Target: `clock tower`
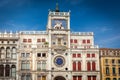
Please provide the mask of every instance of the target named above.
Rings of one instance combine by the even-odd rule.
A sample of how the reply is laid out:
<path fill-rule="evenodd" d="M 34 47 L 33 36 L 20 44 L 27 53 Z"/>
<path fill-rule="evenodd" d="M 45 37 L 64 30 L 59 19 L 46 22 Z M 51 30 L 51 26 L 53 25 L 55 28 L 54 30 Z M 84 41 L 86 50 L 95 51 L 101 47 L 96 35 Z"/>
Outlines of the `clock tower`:
<path fill-rule="evenodd" d="M 61 12 L 58 7 L 58 4 L 56 4 L 56 10 L 52 11 L 50 9 L 48 16 L 48 22 L 47 27 L 49 42 L 49 47 L 48 62 L 48 67 L 50 71 L 51 75 L 49 75 L 49 78 L 52 80 L 70 80 L 71 78 L 71 60 L 70 45 L 70 11 L 68 12 Z"/>

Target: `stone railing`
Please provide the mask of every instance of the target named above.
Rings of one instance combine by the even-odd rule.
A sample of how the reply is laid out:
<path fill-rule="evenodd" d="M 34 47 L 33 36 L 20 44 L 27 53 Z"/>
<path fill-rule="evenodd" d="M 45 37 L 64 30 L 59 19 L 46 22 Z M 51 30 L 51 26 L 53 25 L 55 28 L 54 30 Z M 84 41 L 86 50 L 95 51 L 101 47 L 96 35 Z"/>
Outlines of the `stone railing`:
<path fill-rule="evenodd" d="M 97 45 L 83 45 L 85 46 L 82 45 L 80 46 L 73 46 L 70 48 L 77 49 L 82 49 L 80 48 L 86 49 L 90 49 L 94 48 L 98 49 L 100 47 Z"/>
<path fill-rule="evenodd" d="M 45 31 L 20 31 L 20 34 L 47 34 L 47 32 Z"/>
<path fill-rule="evenodd" d="M 3 32 L 5 33 L 0 33 L 0 38 L 18 38 L 19 36 L 19 35 L 16 31 L 16 33 L 9 32 L 11 33 Z"/>
<path fill-rule="evenodd" d="M 93 32 L 71 32 L 71 35 L 92 35 L 90 36 L 94 35 Z"/>
<path fill-rule="evenodd" d="M 54 16 L 52 15 L 56 16 L 54 15 L 59 16 L 69 16 L 70 15 L 70 11 L 68 12 L 56 12 L 52 11 L 54 12 L 50 11 L 49 14 L 49 15 Z"/>

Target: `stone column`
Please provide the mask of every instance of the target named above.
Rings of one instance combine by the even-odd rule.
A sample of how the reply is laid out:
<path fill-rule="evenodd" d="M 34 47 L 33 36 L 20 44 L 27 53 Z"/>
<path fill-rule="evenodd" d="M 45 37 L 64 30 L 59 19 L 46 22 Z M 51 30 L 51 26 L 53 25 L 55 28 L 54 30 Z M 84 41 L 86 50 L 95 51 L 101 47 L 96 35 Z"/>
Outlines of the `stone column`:
<path fill-rule="evenodd" d="M 9 77 L 13 76 L 12 75 L 12 64 L 9 64 L 10 68 L 10 73 Z"/>
<path fill-rule="evenodd" d="M 36 53 L 36 50 L 37 46 L 33 46 L 31 58 L 32 58 L 32 61 L 30 65 L 32 66 L 31 72 L 32 71 L 36 71 L 36 55 L 35 57 Z M 33 73 L 31 73 L 31 76 L 32 80 L 35 80 L 35 74 Z"/>
<path fill-rule="evenodd" d="M 6 58 L 6 45 L 4 48 L 4 58 Z"/>
<path fill-rule="evenodd" d="M 4 75 L 3 75 L 5 78 L 5 68 L 6 64 L 2 65 L 4 66 Z"/>

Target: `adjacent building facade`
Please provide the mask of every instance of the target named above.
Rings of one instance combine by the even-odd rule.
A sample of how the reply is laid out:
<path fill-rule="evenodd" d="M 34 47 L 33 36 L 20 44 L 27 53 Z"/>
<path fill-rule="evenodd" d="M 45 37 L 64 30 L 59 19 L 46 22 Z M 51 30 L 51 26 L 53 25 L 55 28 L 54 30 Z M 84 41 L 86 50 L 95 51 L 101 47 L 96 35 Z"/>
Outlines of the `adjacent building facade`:
<path fill-rule="evenodd" d="M 101 65 L 100 63 L 101 71 L 101 79 L 104 80 L 120 80 L 120 49 L 116 49 L 106 48 L 101 48 L 100 51 L 100 57 Z"/>
<path fill-rule="evenodd" d="M 70 29 L 70 12 L 60 12 L 57 6 L 55 11 L 49 11 L 48 18 L 47 28 L 46 31 L 21 31 L 18 33 L 1 33 L 0 36 L 0 42 L 1 40 L 0 47 L 0 61 L 1 59 L 0 66 L 0 79 L 3 80 L 3 79 L 8 80 L 6 79 L 13 80 L 100 80 L 100 71 L 99 54 L 99 50 L 98 46 L 94 44 L 94 36 L 93 32 L 71 32 Z M 10 54 L 9 59 L 8 56 L 8 51 Z M 8 48 L 6 47 L 9 47 L 9 51 L 7 50 Z M 9 36 L 4 36 L 4 35 L 8 35 Z M 15 74 L 17 75 L 15 77 L 14 73 Z M 7 75 L 9 72 L 9 76 Z M 17 35 L 16 37 L 13 36 Z M 1 73 L 5 72 L 4 73 L 4 74 Z"/>
<path fill-rule="evenodd" d="M 0 33 L 0 80 L 15 80 L 16 78 L 16 70 L 17 64 L 16 59 L 17 61 L 17 56 L 18 42 L 18 33 L 13 34 L 10 32 L 9 34 L 5 32 L 6 33 Z"/>

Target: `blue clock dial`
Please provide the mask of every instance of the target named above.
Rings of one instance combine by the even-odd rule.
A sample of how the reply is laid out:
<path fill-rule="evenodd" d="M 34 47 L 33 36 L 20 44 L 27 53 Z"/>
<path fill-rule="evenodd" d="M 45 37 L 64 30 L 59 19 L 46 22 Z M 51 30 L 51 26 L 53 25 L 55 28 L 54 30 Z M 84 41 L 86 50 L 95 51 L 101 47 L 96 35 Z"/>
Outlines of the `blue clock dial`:
<path fill-rule="evenodd" d="M 61 58 L 57 58 L 56 60 L 56 64 L 61 65 L 63 64 L 63 59 Z"/>
<path fill-rule="evenodd" d="M 57 56 L 56 58 L 55 56 L 54 62 L 56 66 L 60 67 L 64 66 L 65 62 L 65 59 L 61 56 Z"/>

